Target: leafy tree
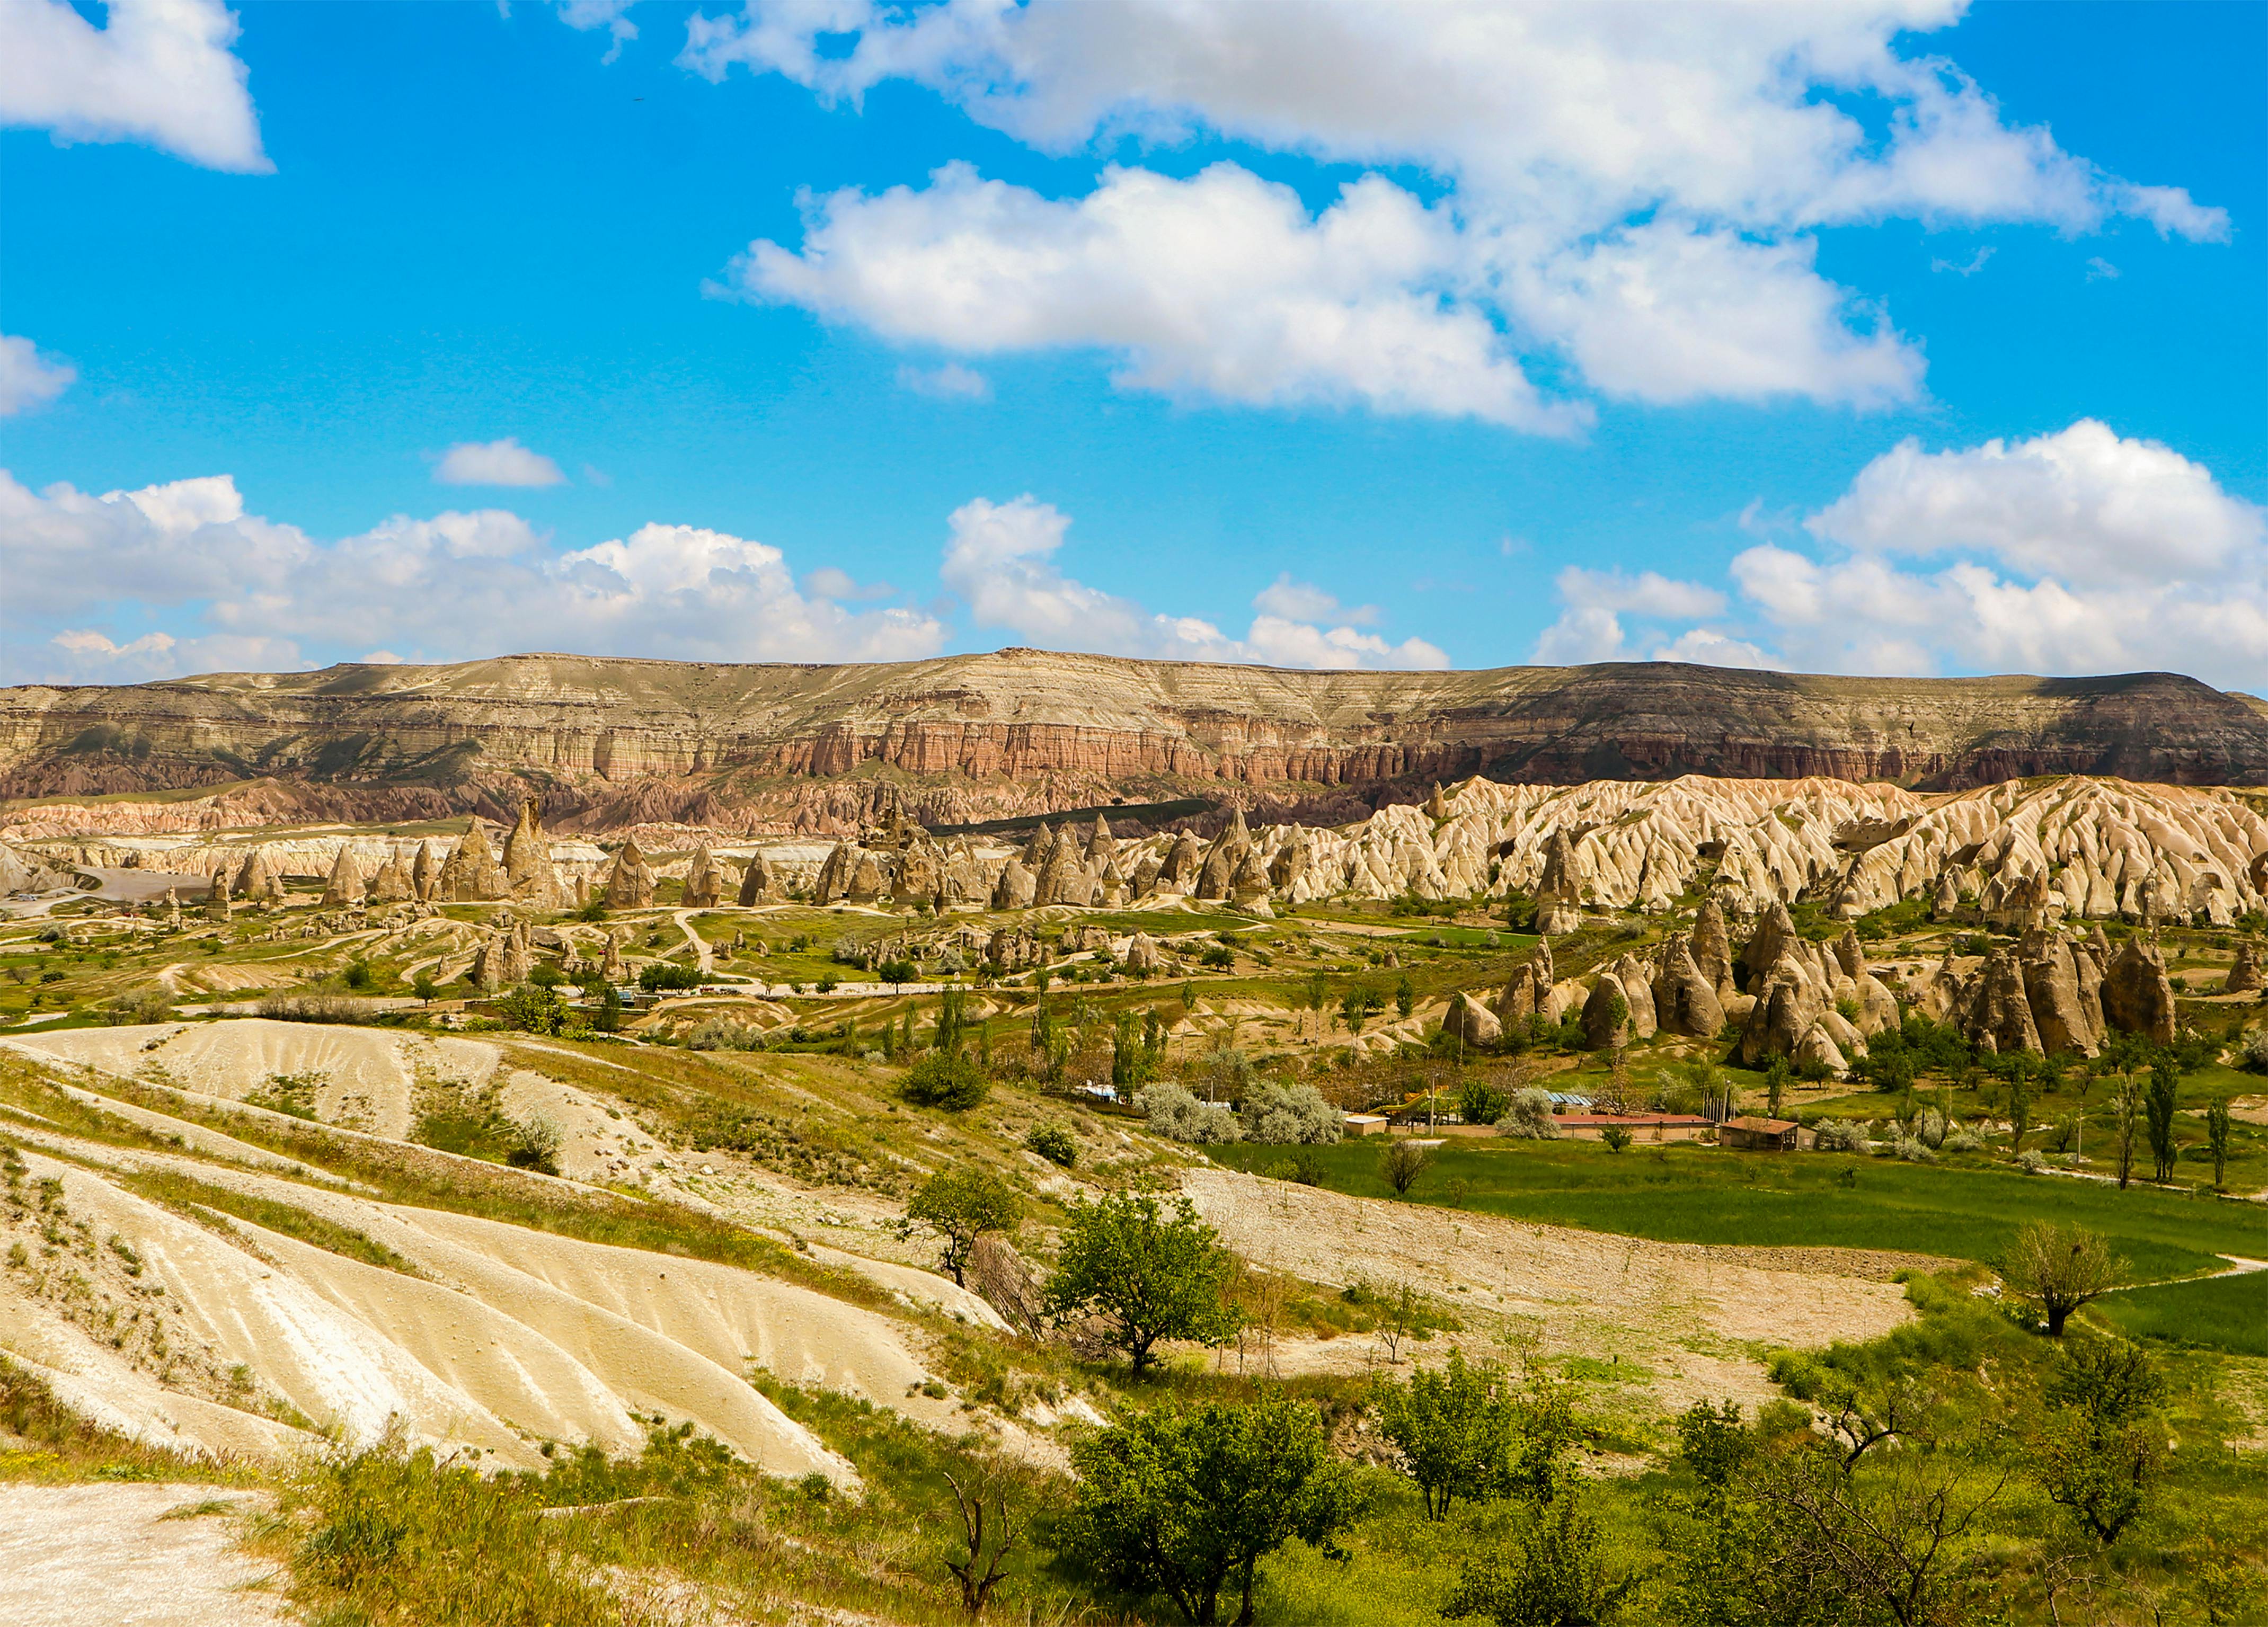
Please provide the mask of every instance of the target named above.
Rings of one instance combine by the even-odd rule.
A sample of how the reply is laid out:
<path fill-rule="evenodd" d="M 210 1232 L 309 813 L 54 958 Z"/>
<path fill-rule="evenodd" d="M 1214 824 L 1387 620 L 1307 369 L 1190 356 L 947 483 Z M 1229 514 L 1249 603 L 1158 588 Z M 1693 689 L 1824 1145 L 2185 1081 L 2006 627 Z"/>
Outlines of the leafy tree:
<path fill-rule="evenodd" d="M 941 1268 L 950 1273 L 956 1284 L 965 1285 L 964 1272 L 979 1238 L 986 1234 L 1012 1233 L 1020 1221 L 1020 1205 L 1013 1190 L 1001 1179 L 980 1169 L 943 1171 L 928 1180 L 909 1202 L 898 1230 L 903 1237 L 926 1228 L 938 1238 Z"/>
<path fill-rule="evenodd" d="M 1783 1101 L 1791 1071 L 1787 1057 L 1776 1056 L 1771 1059 L 1765 1072 L 1765 1084 L 1767 1094 L 1767 1115 L 1773 1119 L 1780 1119 Z"/>
<path fill-rule="evenodd" d="M 941 996 L 935 1031 L 935 1049 L 948 1054 L 957 1054 L 961 1049 L 965 1030 L 966 995 L 961 989 L 947 989 Z"/>
<path fill-rule="evenodd" d="M 1067 1532 L 1069 1548 L 1086 1553 L 1113 1585 L 1166 1595 L 1192 1627 L 1215 1627 L 1225 1589 L 1239 1600 L 1234 1627 L 1250 1627 L 1256 1563 L 1295 1538 L 1335 1553 L 1334 1539 L 1360 1512 L 1351 1476 L 1332 1457 L 1320 1418 L 1312 1405 L 1280 1399 L 1244 1405 L 1216 1403 L 1195 1410 L 1163 1407 L 1077 1443 L 1071 1453 L 1082 1483 Z"/>
<path fill-rule="evenodd" d="M 1078 1145 L 1069 1130 L 1058 1125 L 1042 1124 L 1035 1126 L 1023 1139 L 1026 1148 L 1061 1167 L 1071 1168 L 1077 1163 Z"/>
<path fill-rule="evenodd" d="M 2178 1154 L 2175 1136 L 2175 1119 L 2177 1108 L 2177 1071 L 2170 1058 L 2161 1056 L 2151 1067 L 2146 1102 L 2147 1133 L 2154 1166 L 2154 1178 L 2161 1184 L 2171 1181 Z"/>
<path fill-rule="evenodd" d="M 2006 1285 L 2038 1303 L 2051 1336 L 2060 1338 L 2070 1314 L 2112 1287 L 2123 1265 L 2110 1255 L 2106 1240 L 2098 1233 L 2076 1226 L 2067 1228 L 2046 1222 L 2029 1222 L 2021 1227 L 1997 1266 Z"/>
<path fill-rule="evenodd" d="M 1459 1108 L 1462 1120 L 1468 1124 L 1492 1124 L 1504 1116 L 1511 1100 L 1504 1092 L 1478 1079 L 1469 1079 L 1461 1085 L 1459 1093 Z"/>
<path fill-rule="evenodd" d="M 1429 1518 L 1444 1520 L 1455 1500 L 1485 1501 L 1505 1497 L 1510 1491 L 1519 1414 L 1501 1369 L 1491 1364 L 1469 1367 L 1461 1351 L 1453 1351 L 1447 1365 L 1437 1371 L 1415 1371 L 1403 1383 L 1381 1378 L 1373 1392 L 1381 1432 L 1398 1454 L 1403 1472 L 1418 1485 Z"/>
<path fill-rule="evenodd" d="M 1123 1094 L 1139 1089 L 1153 1078 L 1164 1049 L 1164 1024 L 1152 1011 L 1145 1022 L 1130 1009 L 1121 1011 L 1116 1017 L 1113 1034 L 1112 1082 Z"/>
<path fill-rule="evenodd" d="M 429 969 L 421 969 L 415 976 L 412 982 L 412 992 L 421 1002 L 429 1005 L 438 991 L 438 988 Z"/>
<path fill-rule="evenodd" d="M 1705 1402 L 1697 1402 L 1676 1419 L 1679 1454 L 1705 1484 L 1720 1488 L 1729 1483 L 1737 1469 L 1746 1463 L 1756 1447 L 1756 1438 L 1742 1426 L 1739 1405 L 1727 1399 L 1719 1410 Z"/>
<path fill-rule="evenodd" d="M 592 1027 L 600 1033 L 615 1033 L 620 1029 L 623 1006 L 619 991 L 612 984 L 607 984 L 600 992 L 598 1007 L 592 1019 Z"/>
<path fill-rule="evenodd" d="M 1601 1139 L 1610 1153 L 1619 1154 L 1626 1151 L 1631 1142 L 1631 1132 L 1625 1127 L 1611 1124 L 1602 1128 Z"/>
<path fill-rule="evenodd" d="M 1161 1340 L 1185 1339 L 1216 1346 L 1233 1336 L 1242 1319 L 1225 1297 L 1235 1261 L 1184 1197 L 1167 1211 L 1152 1192 L 1107 1193 L 1096 1202 L 1075 1205 L 1066 1218 L 1057 1267 L 1043 1290 L 1044 1310 L 1050 1319 L 1088 1318 L 1099 1323 L 1114 1346 L 1127 1353 L 1134 1375 L 1142 1375 L 1154 1360 L 1154 1346 Z"/>
<path fill-rule="evenodd" d="M 700 987 L 703 976 L 696 966 L 657 961 L 642 968 L 638 976 L 639 986 L 649 993 L 674 990 L 686 990 Z"/>
<path fill-rule="evenodd" d="M 1398 1017 L 1404 1019 L 1410 1018 L 1414 1009 L 1416 996 L 1415 987 L 1406 973 L 1398 979 L 1394 992 L 1394 1001 Z"/>
<path fill-rule="evenodd" d="M 563 1025 L 565 1015 L 564 1006 L 553 990 L 530 983 L 521 983 L 504 994 L 497 1003 L 499 1018 L 511 1028 L 542 1034 L 556 1034 Z"/>
<path fill-rule="evenodd" d="M 1431 1167 L 1434 1160 L 1434 1150 L 1412 1140 L 1389 1137 L 1379 1154 L 1377 1168 L 1381 1179 L 1392 1189 L 1398 1197 L 1405 1197 L 1417 1182 Z"/>
<path fill-rule="evenodd" d="M 563 986 L 567 981 L 563 972 L 555 964 L 547 961 L 535 966 L 530 973 L 528 981 L 540 988 L 553 990 Z"/>
<path fill-rule="evenodd" d="M 1616 1579 L 1609 1574 L 1596 1520 L 1572 1490 L 1538 1510 L 1503 1549 L 1467 1560 L 1443 1614 L 1452 1619 L 1481 1617 L 1500 1627 L 1595 1627 L 1619 1618 L 1625 1599 L 1640 1579 L 1635 1573 Z"/>
<path fill-rule="evenodd" d="M 2117 1126 L 2117 1185 L 2122 1191 L 2129 1187 L 2133 1167 L 2139 1121 L 2144 1106 L 2145 1091 L 2137 1075 L 2151 1048 L 2146 1035 L 2123 1032 L 2112 1038 L 2103 1058 L 2119 1075 L 2112 1101 Z"/>
<path fill-rule="evenodd" d="M 1302 986 L 1306 1009 L 1317 1016 L 1320 1032 L 1320 1018 L 1329 1003 L 1329 981 L 1326 974 L 1322 968 L 1315 968 L 1309 973 Z"/>
<path fill-rule="evenodd" d="M 983 1101 L 990 1086 L 983 1074 L 970 1059 L 956 1052 L 932 1052 L 912 1065 L 902 1087 L 902 1096 L 915 1105 L 959 1112 L 975 1108 Z"/>
<path fill-rule="evenodd" d="M 2162 1373 L 2143 1348 L 2124 1338 L 2081 1341 L 2067 1347 L 2042 1389 L 2051 1413 L 2040 1446 L 2037 1471 L 2043 1491 L 2100 1543 L 2107 1546 L 2142 1514 L 2162 1465 L 2164 1428 L 2153 1416 L 2166 1387 Z"/>
<path fill-rule="evenodd" d="M 2209 1104 L 2205 1115 L 2206 1144 L 2213 1162 L 2213 1180 L 2216 1189 L 2226 1188 L 2226 1165 L 2230 1144 L 2231 1117 L 2228 1099 L 2220 1098 Z"/>
<path fill-rule="evenodd" d="M 882 961 L 877 968 L 877 977 L 896 988 L 916 980 L 919 971 L 912 961 L 902 957 Z"/>

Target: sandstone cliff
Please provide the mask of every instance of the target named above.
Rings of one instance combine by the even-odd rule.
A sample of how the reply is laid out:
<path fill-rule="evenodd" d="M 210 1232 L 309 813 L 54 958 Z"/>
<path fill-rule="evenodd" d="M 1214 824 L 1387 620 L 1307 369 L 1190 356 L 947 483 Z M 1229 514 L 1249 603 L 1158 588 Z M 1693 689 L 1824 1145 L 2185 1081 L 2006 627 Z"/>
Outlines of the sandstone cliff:
<path fill-rule="evenodd" d="M 1706 774 L 1740 778 L 1829 777 L 1942 791 L 2062 772 L 2179 784 L 2268 784 L 2268 719 L 2254 703 L 2169 674 L 2079 679 L 1876 680 L 1778 674 L 1657 663 L 1446 673 L 1323 673 L 1007 650 L 986 655 L 869 666 L 711 665 L 533 654 L 444 666 L 345 666 L 307 674 L 220 674 L 132 687 L 0 688 L 0 797 L 23 799 L 226 786 L 233 805 L 170 817 L 224 823 L 432 819 L 475 810 L 509 821 L 531 788 L 561 828 L 606 828 L 661 820 L 726 830 L 837 834 L 880 818 L 890 782 L 905 789 L 910 814 L 930 827 L 1195 791 L 1238 804 L 1327 801 L 1343 821 L 1350 787 L 1381 800 L 1420 799 L 1428 782 L 1484 775 L 1497 781 L 1554 784 Z"/>

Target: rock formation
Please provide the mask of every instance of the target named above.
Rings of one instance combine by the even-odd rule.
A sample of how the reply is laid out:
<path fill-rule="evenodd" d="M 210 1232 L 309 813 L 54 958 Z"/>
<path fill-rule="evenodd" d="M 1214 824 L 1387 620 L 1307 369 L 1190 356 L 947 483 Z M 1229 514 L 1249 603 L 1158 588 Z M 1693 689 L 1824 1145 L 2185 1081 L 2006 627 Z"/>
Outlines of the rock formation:
<path fill-rule="evenodd" d="M 1581 888 L 1577 875 L 1574 841 L 1565 825 L 1553 828 L 1545 850 L 1541 876 L 1536 885 L 1536 931 L 1544 936 L 1563 935 L 1580 927 Z"/>
<path fill-rule="evenodd" d="M 1502 1040 L 1503 1027 L 1497 1016 L 1469 994 L 1459 992 L 1451 997 L 1442 1026 L 1445 1034 L 1475 1046 L 1492 1045 Z"/>
<path fill-rule="evenodd" d="M 319 906 L 326 909 L 350 908 L 363 904 L 365 897 L 365 886 L 360 865 L 350 844 L 342 843 Z"/>
<path fill-rule="evenodd" d="M 2104 1015 L 2110 1027 L 2143 1034 L 2160 1045 L 2171 1044 L 2176 1035 L 2176 1000 L 2158 945 L 2138 935 L 2129 939 L 2110 963 L 2100 991 Z"/>
<path fill-rule="evenodd" d="M 254 847 L 247 853 L 232 883 L 232 893 L 238 902 L 260 904 L 280 902 L 285 894 L 281 873 L 266 843 Z"/>
<path fill-rule="evenodd" d="M 784 891 L 762 850 L 759 849 L 750 856 L 740 880 L 736 901 L 743 908 L 781 901 L 784 895 Z"/>
<path fill-rule="evenodd" d="M 2268 977 L 2264 977 L 2260 959 L 2254 945 L 2250 940 L 2240 943 L 2224 983 L 2224 992 L 2234 994 L 2259 992 L 2268 983 Z"/>
<path fill-rule="evenodd" d="M 714 909 L 719 902 L 723 888 L 723 877 L 705 840 L 697 844 L 689 864 L 687 874 L 681 885 L 681 905 L 691 909 Z"/>
<path fill-rule="evenodd" d="M 1015 910 L 1031 908 L 1036 896 L 1037 879 L 1030 869 L 1021 862 L 1012 859 L 1003 866 L 997 880 L 990 901 L 990 908 L 996 910 Z"/>
<path fill-rule="evenodd" d="M 1697 964 L 1689 940 L 1683 933 L 1672 933 L 1664 944 L 1660 966 L 1651 990 L 1659 1029 L 1688 1037 L 1713 1038 L 1723 1027 L 1727 1019 L 1715 986 Z"/>
<path fill-rule="evenodd" d="M 652 906 L 656 880 L 655 873 L 633 837 L 626 841 L 617 852 L 607 875 L 604 892 L 608 909 L 641 909 Z"/>
<path fill-rule="evenodd" d="M 438 902 L 491 902 L 504 898 L 510 891 L 504 867 L 496 857 L 482 821 L 475 818 L 435 877 L 432 897 Z"/>
<path fill-rule="evenodd" d="M 1145 933 L 1138 931 L 1130 937 L 1123 959 L 1128 972 L 1142 975 L 1152 975 L 1163 969 L 1163 956 L 1156 942 Z"/>
<path fill-rule="evenodd" d="M 417 895 L 411 870 L 398 850 L 390 850 L 387 858 L 372 879 L 366 892 L 367 901 L 372 904 L 387 904 L 415 901 Z"/>
<path fill-rule="evenodd" d="M 1612 971 L 1600 974 L 1581 1012 L 1585 1046 L 1594 1050 L 1624 1047 L 1636 1037 L 1631 1019 L 1631 1006 L 1621 978 Z"/>
<path fill-rule="evenodd" d="M 1698 911 L 1691 939 L 1692 958 L 1700 975 L 1708 981 L 1720 1001 L 1736 990 L 1734 963 L 1726 917 L 1714 895 L 1705 898 Z"/>

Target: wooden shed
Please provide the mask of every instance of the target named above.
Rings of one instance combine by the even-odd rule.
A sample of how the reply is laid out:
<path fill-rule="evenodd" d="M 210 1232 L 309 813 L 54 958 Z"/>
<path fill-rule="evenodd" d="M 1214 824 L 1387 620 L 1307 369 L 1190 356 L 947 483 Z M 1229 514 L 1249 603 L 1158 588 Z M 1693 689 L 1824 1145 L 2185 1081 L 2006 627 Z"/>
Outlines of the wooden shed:
<path fill-rule="evenodd" d="M 1796 1151 L 1800 1127 L 1796 1122 L 1746 1115 L 1729 1119 L 1719 1127 L 1719 1145 L 1749 1150 Z"/>

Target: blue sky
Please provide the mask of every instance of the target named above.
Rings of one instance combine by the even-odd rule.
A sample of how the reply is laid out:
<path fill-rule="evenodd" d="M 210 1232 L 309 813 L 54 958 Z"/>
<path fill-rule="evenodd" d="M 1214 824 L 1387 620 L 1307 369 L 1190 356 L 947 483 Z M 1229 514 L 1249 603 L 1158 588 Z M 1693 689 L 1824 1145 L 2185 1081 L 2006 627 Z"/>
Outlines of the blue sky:
<path fill-rule="evenodd" d="M 2268 6 L 2211 4 L 1744 8 L 1099 0 L 875 11 L 859 0 L 754 4 L 244 4 L 18 0 L 0 9 L 0 679 L 94 681 L 364 659 L 453 659 L 535 647 L 711 659 L 879 659 L 1021 644 L 1297 665 L 1444 665 L 1653 658 L 1882 673 L 2183 669 L 2230 687 L 2268 688 Z"/>

